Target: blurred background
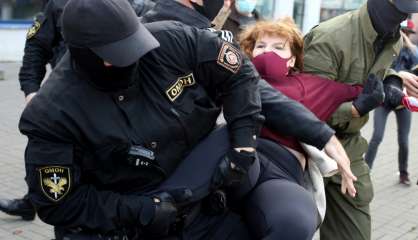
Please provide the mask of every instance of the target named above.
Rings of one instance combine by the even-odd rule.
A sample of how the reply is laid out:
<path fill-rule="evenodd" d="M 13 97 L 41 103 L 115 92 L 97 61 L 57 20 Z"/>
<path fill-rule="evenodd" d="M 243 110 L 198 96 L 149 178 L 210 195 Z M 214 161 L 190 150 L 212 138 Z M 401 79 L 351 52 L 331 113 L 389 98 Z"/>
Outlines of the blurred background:
<path fill-rule="evenodd" d="M 350 10 L 357 9 L 366 0 L 258 0 L 258 9 L 264 18 L 269 19 L 275 19 L 282 16 L 292 16 L 303 32 L 307 32 L 311 28 L 320 22 L 330 18 L 341 14 Z M 0 0 L 0 61 L 20 61 L 22 57 L 26 31 L 30 26 L 34 17 L 42 8 L 46 1 L 44 0 Z"/>

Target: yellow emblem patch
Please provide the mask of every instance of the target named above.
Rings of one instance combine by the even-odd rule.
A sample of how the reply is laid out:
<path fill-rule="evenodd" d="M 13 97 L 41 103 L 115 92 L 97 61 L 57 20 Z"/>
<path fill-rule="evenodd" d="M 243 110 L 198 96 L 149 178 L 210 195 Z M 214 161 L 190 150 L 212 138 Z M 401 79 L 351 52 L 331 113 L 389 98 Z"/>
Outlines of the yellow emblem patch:
<path fill-rule="evenodd" d="M 30 39 L 31 38 L 37 33 L 41 26 L 41 23 L 39 21 L 35 21 L 31 27 L 32 28 L 29 28 L 27 35 L 27 39 Z"/>
<path fill-rule="evenodd" d="M 222 66 L 234 73 L 237 73 L 241 66 L 241 63 L 242 59 L 241 54 L 239 50 L 228 43 L 223 43 L 217 59 L 217 63 Z"/>
<path fill-rule="evenodd" d="M 172 102 L 180 96 L 184 89 L 185 88 L 191 86 L 195 84 L 195 80 L 192 72 L 191 74 L 178 78 L 178 79 L 166 92 L 166 93 L 168 97 Z"/>
<path fill-rule="evenodd" d="M 71 177 L 69 168 L 65 167 L 57 166 L 50 166 L 39 169 L 40 175 L 40 182 L 41 188 L 44 194 L 50 199 L 56 202 L 60 200 L 69 192 L 71 184 Z"/>

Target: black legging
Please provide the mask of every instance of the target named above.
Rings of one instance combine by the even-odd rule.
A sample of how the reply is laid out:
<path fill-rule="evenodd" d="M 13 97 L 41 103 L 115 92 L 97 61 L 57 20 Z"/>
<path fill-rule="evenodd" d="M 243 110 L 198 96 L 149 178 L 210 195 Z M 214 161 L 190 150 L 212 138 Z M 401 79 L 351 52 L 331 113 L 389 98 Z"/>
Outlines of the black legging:
<path fill-rule="evenodd" d="M 254 239 L 306 240 L 311 240 L 319 224 L 319 215 L 314 201 L 312 195 L 303 186 L 303 171 L 297 159 L 285 148 L 273 142 L 266 140 L 259 140 L 258 145 L 258 152 L 260 157 L 261 167 L 261 175 L 258 184 L 248 197 L 248 201 L 246 201 L 245 210 L 246 221 L 249 225 L 249 229 L 252 233 Z"/>

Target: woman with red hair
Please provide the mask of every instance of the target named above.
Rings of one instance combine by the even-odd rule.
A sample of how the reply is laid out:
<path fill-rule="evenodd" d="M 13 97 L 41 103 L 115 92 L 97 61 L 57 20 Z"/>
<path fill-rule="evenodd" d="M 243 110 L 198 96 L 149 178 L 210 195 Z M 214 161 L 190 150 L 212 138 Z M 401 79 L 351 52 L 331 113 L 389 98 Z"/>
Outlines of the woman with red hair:
<path fill-rule="evenodd" d="M 267 164 L 264 164 L 258 185 L 249 196 L 245 208 L 246 218 L 255 239 L 292 239 L 300 240 L 311 239 L 320 223 L 319 219 L 323 219 L 324 211 L 320 215 L 310 192 L 306 188 L 306 169 L 310 164 L 307 160 L 307 154 L 297 139 L 284 136 L 268 129 L 268 121 L 262 130 L 257 151 L 271 161 Z M 327 120 L 340 104 L 357 98 L 364 88 L 360 86 L 353 86 L 330 81 L 318 76 L 303 73 L 303 40 L 302 35 L 292 20 L 284 20 L 275 22 L 267 21 L 259 22 L 247 28 L 240 36 L 241 48 L 252 60 L 261 77 L 279 91 L 291 98 L 300 102 L 323 121 Z M 341 170 L 343 191 L 353 197 L 357 194 L 353 184 L 355 177 L 350 173 Z M 367 82 L 365 88 L 371 91 L 378 87 L 377 80 Z"/>
<path fill-rule="evenodd" d="M 266 124 L 262 130 L 257 151 L 271 161 L 268 166 L 262 166 L 262 173 L 258 185 L 252 192 L 248 198 L 245 209 L 248 223 L 253 234 L 256 239 L 264 239 L 299 240 L 312 239 L 315 231 L 319 224 L 318 215 L 323 219 L 324 213 L 319 205 L 315 206 L 312 200 L 312 195 L 306 190 L 306 168 L 311 168 L 313 164 L 305 159 L 310 157 L 298 141 L 294 138 L 284 136 L 269 129 L 269 119 L 266 119 Z M 319 118 L 324 121 L 328 120 L 341 104 L 356 99 L 360 101 L 367 95 L 367 101 L 374 101 L 378 104 L 383 102 L 383 83 L 371 74 L 364 86 L 343 84 L 315 75 L 303 73 L 303 37 L 292 19 L 284 19 L 280 21 L 263 21 L 249 27 L 240 35 L 241 48 L 252 60 L 261 77 L 279 91 L 291 98 L 300 102 Z M 357 194 L 353 183 L 356 179 L 351 173 L 346 171 L 339 166 L 341 177 L 341 191 L 353 197 Z M 417 110 L 412 100 L 400 93 L 394 98 L 394 93 L 385 89 L 388 101 L 396 100 L 396 104 L 402 104 L 413 112 Z M 352 111 L 354 116 L 358 115 L 362 108 L 353 103 Z M 287 121 L 284 116 L 283 121 Z"/>

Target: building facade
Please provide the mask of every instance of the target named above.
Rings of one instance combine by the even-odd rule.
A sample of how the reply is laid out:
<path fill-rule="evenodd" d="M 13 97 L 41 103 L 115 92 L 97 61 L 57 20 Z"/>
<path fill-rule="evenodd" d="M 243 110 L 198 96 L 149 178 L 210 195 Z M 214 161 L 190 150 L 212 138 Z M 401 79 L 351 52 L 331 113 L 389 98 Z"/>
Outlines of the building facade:
<path fill-rule="evenodd" d="M 276 19 L 285 16 L 293 17 L 298 25 L 304 33 L 308 32 L 311 28 L 320 22 L 354 9 L 356 9 L 366 2 L 366 0 L 258 0 L 258 7 L 264 17 L 268 19 Z M 271 9 L 268 11 L 263 11 L 267 6 Z"/>

